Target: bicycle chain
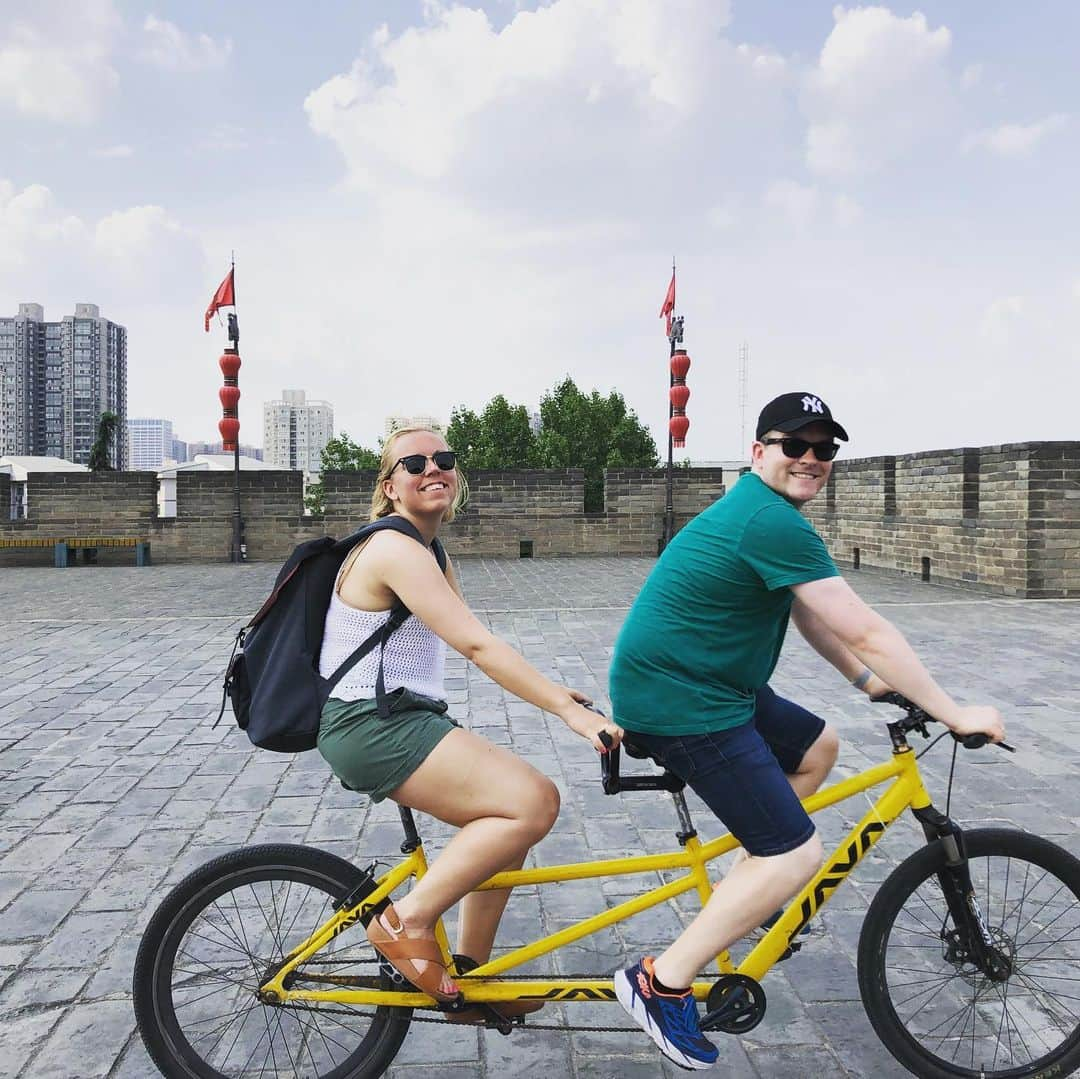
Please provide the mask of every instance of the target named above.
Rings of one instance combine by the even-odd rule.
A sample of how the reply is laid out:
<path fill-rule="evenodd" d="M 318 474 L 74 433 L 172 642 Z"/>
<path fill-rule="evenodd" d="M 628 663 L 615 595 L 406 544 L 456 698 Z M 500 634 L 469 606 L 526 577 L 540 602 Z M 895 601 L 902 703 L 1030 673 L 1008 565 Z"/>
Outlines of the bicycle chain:
<path fill-rule="evenodd" d="M 512 1030 L 523 1029 L 538 1031 L 606 1033 L 641 1033 L 640 1027 L 616 1026 L 568 1026 L 549 1024 L 527 1023 L 512 1023 Z M 374 1012 L 328 1007 L 314 1007 L 302 1004 L 291 1004 L 287 1006 L 320 1014 L 334 1014 L 375 1018 Z M 534 981 L 539 980 L 595 980 L 595 973 L 562 975 L 555 979 L 546 979 L 534 974 L 504 974 L 499 976 L 500 980 Z M 446 1018 L 417 1015 L 415 1008 L 410 1021 L 457 1026 Z M 307 965 L 340 965 L 340 960 L 312 960 Z M 455 975 L 455 981 L 486 980 L 472 975 Z M 349 960 L 356 964 L 381 962 L 376 959 Z M 467 1025 L 484 1026 L 490 1029 L 498 1029 L 492 1025 L 476 1023 Z M 554 1004 L 563 1003 L 559 1001 L 550 1001 Z"/>

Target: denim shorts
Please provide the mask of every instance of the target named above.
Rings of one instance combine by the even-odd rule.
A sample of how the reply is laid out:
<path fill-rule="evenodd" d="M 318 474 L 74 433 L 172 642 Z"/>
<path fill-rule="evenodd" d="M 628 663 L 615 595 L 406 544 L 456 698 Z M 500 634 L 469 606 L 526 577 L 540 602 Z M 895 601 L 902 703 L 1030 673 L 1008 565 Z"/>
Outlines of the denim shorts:
<path fill-rule="evenodd" d="M 796 704 L 779 697 L 767 686 L 757 692 L 754 719 L 740 726 L 703 733 L 669 736 L 627 731 L 627 740 L 647 751 L 659 764 L 683 780 L 735 836 L 751 856 L 775 856 L 797 848 L 813 836 L 815 828 L 786 777 L 797 771 L 804 755 L 826 727 L 823 720 Z"/>

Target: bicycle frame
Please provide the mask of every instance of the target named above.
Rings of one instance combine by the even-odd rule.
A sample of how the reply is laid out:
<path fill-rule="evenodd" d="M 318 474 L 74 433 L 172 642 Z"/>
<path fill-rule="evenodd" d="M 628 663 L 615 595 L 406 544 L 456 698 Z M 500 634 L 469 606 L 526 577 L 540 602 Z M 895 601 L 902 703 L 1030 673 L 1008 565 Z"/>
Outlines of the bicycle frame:
<path fill-rule="evenodd" d="M 710 862 L 740 845 L 730 833 L 702 844 L 694 834 L 684 839 L 683 851 L 500 872 L 479 886 L 478 891 L 682 869 L 687 874 L 481 965 L 458 982 L 466 1001 L 491 1003 L 518 999 L 614 1001 L 612 978 L 560 978 L 499 980 L 497 976 L 694 889 L 703 906 L 711 895 L 711 883 L 705 867 Z M 736 968 L 726 951 L 715 958 L 719 974 L 743 973 L 759 982 L 787 950 L 794 936 L 812 919 L 890 825 L 906 808 L 923 809 L 931 804 L 911 747 L 895 749 L 891 760 L 835 784 L 802 801 L 811 815 L 877 786 L 892 781 L 815 876 L 793 900 L 780 918 Z M 417 843 L 406 859 L 375 881 L 376 888 L 355 904 L 337 912 L 292 952 L 260 990 L 266 999 L 282 1004 L 299 1002 L 408 1007 L 433 1007 L 433 999 L 422 992 L 348 987 L 319 990 L 285 988 L 286 977 L 410 877 L 421 879 L 428 869 L 422 845 Z M 449 965 L 452 950 L 441 918 L 434 933 L 445 962 Z M 705 1000 L 713 984 L 700 980 L 692 985 L 695 999 Z"/>

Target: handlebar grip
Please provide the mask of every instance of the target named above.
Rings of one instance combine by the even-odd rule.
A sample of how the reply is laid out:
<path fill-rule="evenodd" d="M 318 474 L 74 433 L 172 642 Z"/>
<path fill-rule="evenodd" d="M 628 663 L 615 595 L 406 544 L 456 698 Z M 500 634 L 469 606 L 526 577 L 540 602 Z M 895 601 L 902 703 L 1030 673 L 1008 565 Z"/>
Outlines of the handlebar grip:
<path fill-rule="evenodd" d="M 959 736 L 954 733 L 953 738 L 958 741 L 967 749 L 980 749 L 987 745 L 990 741 L 989 737 L 982 733 L 976 733 L 963 736 Z M 1015 747 L 1003 741 L 998 743 L 993 743 L 999 748 L 1006 751 L 1016 753 Z"/>
<path fill-rule="evenodd" d="M 611 750 L 614 743 L 614 741 L 610 734 L 606 731 L 603 730 L 598 733 L 599 740 L 602 742 L 606 749 Z"/>

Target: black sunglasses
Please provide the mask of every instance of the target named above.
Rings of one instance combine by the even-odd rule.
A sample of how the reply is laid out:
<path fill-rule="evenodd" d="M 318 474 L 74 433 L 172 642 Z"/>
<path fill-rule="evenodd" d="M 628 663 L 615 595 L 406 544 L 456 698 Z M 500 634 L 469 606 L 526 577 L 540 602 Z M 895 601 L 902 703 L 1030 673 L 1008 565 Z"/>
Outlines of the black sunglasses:
<path fill-rule="evenodd" d="M 840 447 L 834 442 L 827 440 L 812 442 L 798 437 L 785 437 L 781 438 L 764 438 L 760 440 L 764 445 L 780 444 L 784 456 L 793 459 L 798 459 L 805 455 L 808 449 L 812 449 L 815 457 L 820 462 L 830 461 L 834 459 Z"/>
<path fill-rule="evenodd" d="M 406 471 L 412 475 L 419 475 L 424 472 L 429 456 L 421 454 L 410 454 L 399 459 L 391 470 L 391 474 L 399 465 L 403 465 Z M 452 451 L 436 451 L 430 458 L 438 469 L 442 471 L 454 471 L 456 464 L 456 453 Z"/>

